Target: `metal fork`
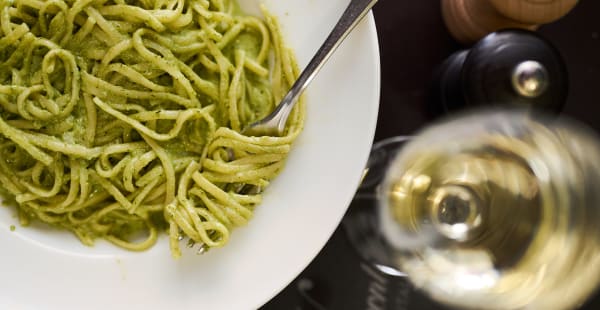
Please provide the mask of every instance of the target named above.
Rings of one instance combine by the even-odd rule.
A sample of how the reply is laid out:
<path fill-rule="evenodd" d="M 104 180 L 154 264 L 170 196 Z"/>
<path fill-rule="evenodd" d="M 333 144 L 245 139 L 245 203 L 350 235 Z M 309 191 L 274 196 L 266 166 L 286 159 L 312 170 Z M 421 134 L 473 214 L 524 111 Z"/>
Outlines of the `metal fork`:
<path fill-rule="evenodd" d="M 291 112 L 299 97 L 312 81 L 323 66 L 348 35 L 366 15 L 378 0 L 351 0 L 349 4 L 329 35 L 290 89 L 286 95 L 272 113 L 261 120 L 251 124 L 243 130 L 243 134 L 250 136 L 280 136 L 283 134 L 287 120 Z M 190 238 L 187 242 L 187 247 L 192 248 L 197 244 L 198 246 L 197 254 L 203 254 L 208 251 L 208 247 L 204 244 L 194 242 Z M 180 241 L 186 239 L 181 232 L 179 237 Z M 239 191 L 255 190 L 242 187 Z"/>
<path fill-rule="evenodd" d="M 196 252 L 197 255 L 201 255 L 207 252 L 210 248 L 204 243 L 197 243 L 193 240 L 184 235 L 185 234 L 181 231 L 180 231 L 178 236 L 178 240 L 181 242 L 187 239 L 186 243 L 186 247 L 191 248 L 189 249 L 194 248 L 195 245 L 198 245 Z M 214 234 L 213 233 L 209 233 L 209 237 L 210 237 Z"/>
<path fill-rule="evenodd" d="M 378 0 L 351 0 L 348 6 L 327 38 L 300 75 L 286 95 L 272 113 L 261 120 L 251 124 L 243 131 L 244 134 L 252 136 L 280 136 L 283 134 L 288 117 L 299 97 L 312 81 L 323 66 L 348 35 L 359 23 L 375 4 Z"/>

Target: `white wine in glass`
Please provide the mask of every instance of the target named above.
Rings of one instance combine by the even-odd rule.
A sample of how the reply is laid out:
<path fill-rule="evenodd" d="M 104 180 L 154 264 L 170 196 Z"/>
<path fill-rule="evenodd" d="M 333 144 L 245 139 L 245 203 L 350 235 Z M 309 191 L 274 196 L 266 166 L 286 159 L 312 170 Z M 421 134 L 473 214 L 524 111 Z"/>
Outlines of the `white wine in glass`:
<path fill-rule="evenodd" d="M 378 188 L 379 222 L 386 241 L 393 250 L 392 259 L 394 266 L 407 275 L 413 284 L 441 303 L 462 308 L 491 309 L 570 309 L 582 304 L 597 287 L 600 280 L 600 144 L 594 133 L 571 121 L 546 118 L 522 111 L 481 111 L 431 126 L 406 143 L 387 169 L 384 179 Z"/>

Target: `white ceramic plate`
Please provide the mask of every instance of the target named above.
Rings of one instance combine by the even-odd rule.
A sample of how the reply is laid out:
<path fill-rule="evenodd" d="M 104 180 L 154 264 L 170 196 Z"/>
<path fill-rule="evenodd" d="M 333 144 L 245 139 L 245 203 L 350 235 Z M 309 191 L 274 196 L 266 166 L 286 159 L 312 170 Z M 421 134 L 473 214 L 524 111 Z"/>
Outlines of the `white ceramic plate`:
<path fill-rule="evenodd" d="M 13 209 L 0 207 L 0 309 L 249 309 L 261 306 L 293 280 L 310 262 L 324 245 L 339 223 L 353 195 L 368 155 L 375 130 L 379 96 L 379 57 L 374 19 L 370 14 L 350 36 L 307 90 L 308 115 L 305 130 L 295 145 L 284 171 L 272 184 L 248 226 L 234 231 L 229 244 L 204 256 L 186 255 L 176 262 L 171 257 L 165 237 L 150 251 L 134 253 L 121 250 L 105 242 L 99 242 L 93 249 L 82 245 L 69 233 L 19 227 Z M 287 44 L 295 50 L 301 67 L 306 65 L 347 5 L 350 0 L 262 0 L 273 13 L 279 17 Z M 245 7 L 256 6 L 257 0 L 241 0 Z M 10 232 L 10 225 L 17 226 L 16 231 Z"/>

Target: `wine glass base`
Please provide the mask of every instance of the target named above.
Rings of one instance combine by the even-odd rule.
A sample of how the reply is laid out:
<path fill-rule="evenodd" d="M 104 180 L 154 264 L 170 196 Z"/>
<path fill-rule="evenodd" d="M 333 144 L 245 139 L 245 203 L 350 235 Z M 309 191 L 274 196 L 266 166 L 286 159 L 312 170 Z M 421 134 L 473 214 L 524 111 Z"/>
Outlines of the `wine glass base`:
<path fill-rule="evenodd" d="M 371 151 L 363 179 L 352 202 L 351 203 L 347 213 L 342 222 L 344 229 L 350 241 L 360 257 L 371 266 L 382 273 L 394 277 L 404 277 L 407 275 L 395 268 L 391 258 L 393 255 L 392 249 L 385 239 L 381 232 L 377 211 L 377 202 L 376 193 L 377 187 L 380 183 L 390 162 L 401 148 L 404 143 L 408 141 L 411 137 L 403 136 L 397 136 L 375 143 Z"/>

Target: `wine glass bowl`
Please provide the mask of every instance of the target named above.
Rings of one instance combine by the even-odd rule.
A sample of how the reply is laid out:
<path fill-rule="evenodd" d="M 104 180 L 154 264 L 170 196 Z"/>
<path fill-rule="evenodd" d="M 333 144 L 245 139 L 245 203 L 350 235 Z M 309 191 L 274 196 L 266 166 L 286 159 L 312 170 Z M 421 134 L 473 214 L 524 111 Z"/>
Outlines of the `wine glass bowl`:
<path fill-rule="evenodd" d="M 385 240 L 390 247 L 393 265 L 408 276 L 411 282 L 441 303 L 464 308 L 493 309 L 563 309 L 578 306 L 595 290 L 600 279 L 600 189 L 596 188 L 600 182 L 600 145 L 594 133 L 573 121 L 544 117 L 519 110 L 475 112 L 456 117 L 428 127 L 405 145 L 387 167 L 385 176 L 377 188 L 379 223 Z"/>

